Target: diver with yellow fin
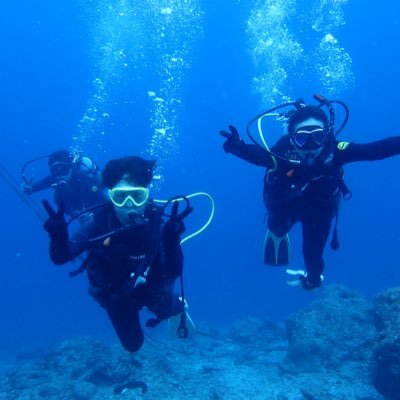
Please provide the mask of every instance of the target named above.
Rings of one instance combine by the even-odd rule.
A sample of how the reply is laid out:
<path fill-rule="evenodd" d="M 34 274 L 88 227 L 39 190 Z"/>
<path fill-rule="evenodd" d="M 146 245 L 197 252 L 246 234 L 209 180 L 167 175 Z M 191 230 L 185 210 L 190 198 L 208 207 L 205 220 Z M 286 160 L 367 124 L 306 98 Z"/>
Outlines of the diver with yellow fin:
<path fill-rule="evenodd" d="M 264 245 L 264 262 L 269 265 L 278 266 L 287 266 L 290 261 L 290 247 L 288 233 L 295 223 L 302 223 L 303 251 L 305 270 L 286 270 L 293 279 L 287 282 L 291 286 L 299 286 L 306 290 L 318 288 L 322 283 L 324 266 L 323 253 L 329 234 L 333 218 L 336 221 L 331 246 L 336 251 L 339 247 L 337 232 L 338 212 L 341 198 L 351 198 L 351 193 L 343 181 L 343 165 L 353 162 L 378 160 L 400 154 L 400 136 L 392 137 L 366 144 L 338 141 L 337 136 L 344 129 L 349 117 L 349 110 L 341 100 L 328 100 L 320 95 L 313 95 L 318 105 L 306 105 L 303 100 L 285 103 L 254 117 L 247 125 L 247 133 L 254 144 L 247 144 L 241 139 L 235 126 L 229 126 L 229 131 L 219 132 L 226 140 L 223 145 L 225 151 L 258 166 L 266 167 L 263 196 L 268 216 L 267 224 L 268 230 Z M 287 122 L 287 132 L 271 147 L 266 143 L 261 123 L 265 117 L 274 117 Z M 344 111 L 342 123 L 336 129 L 335 122 L 335 106 L 340 106 Z M 256 122 L 260 139 L 256 140 L 251 132 L 251 128 Z M 328 111 L 329 116 L 324 112 L 323 107 Z"/>
<path fill-rule="evenodd" d="M 184 297 L 182 272 L 183 268 L 183 253 L 181 247 L 182 243 L 203 231 L 211 221 L 214 213 L 214 204 L 211 197 L 203 192 L 187 196 L 176 196 L 169 200 L 159 200 L 151 199 L 149 186 L 153 178 L 155 162 L 135 156 L 131 156 L 112 160 L 107 164 L 102 172 L 102 179 L 108 190 L 109 201 L 91 208 L 85 211 L 93 214 L 93 218 L 79 228 L 70 239 L 68 226 L 73 220 L 80 218 L 82 213 L 74 216 L 68 223 L 65 218 L 65 210 L 62 204 L 56 212 L 47 201 L 42 202 L 49 217 L 43 226 L 50 236 L 50 258 L 56 265 L 63 265 L 86 251 L 87 256 L 81 267 L 70 274 L 74 276 L 86 270 L 89 282 L 89 293 L 105 310 L 122 344 L 127 351 L 134 352 L 141 348 L 144 338 L 139 316 L 139 312 L 144 306 L 156 316 L 147 320 L 146 326 L 154 327 L 164 320 L 177 316 L 178 324 L 176 334 L 181 338 L 186 338 L 190 331 L 191 320 L 187 313 L 187 304 Z M 204 226 L 185 238 L 180 239 L 185 229 L 184 221 L 193 210 L 188 199 L 195 196 L 205 196 L 212 202 L 211 215 Z M 181 296 L 174 292 L 174 284 L 179 277 L 181 286 Z M 182 211 L 178 210 L 180 200 L 186 204 Z M 166 210 L 171 205 L 169 214 Z"/>

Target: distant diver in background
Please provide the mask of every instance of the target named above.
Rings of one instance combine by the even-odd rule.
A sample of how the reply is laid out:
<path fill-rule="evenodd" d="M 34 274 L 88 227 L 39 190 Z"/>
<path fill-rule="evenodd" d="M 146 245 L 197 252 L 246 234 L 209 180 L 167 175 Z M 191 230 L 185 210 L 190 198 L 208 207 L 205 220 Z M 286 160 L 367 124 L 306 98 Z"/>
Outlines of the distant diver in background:
<path fill-rule="evenodd" d="M 347 122 L 349 114 L 347 106 L 339 100 L 329 101 L 318 94 L 313 97 L 319 102 L 318 106 L 305 105 L 303 100 L 280 105 L 252 119 L 247 126 L 247 131 L 254 144 L 247 144 L 241 139 L 235 126 L 229 126 L 229 132 L 221 130 L 220 135 L 226 138 L 223 147 L 226 153 L 230 153 L 250 163 L 267 168 L 264 180 L 263 196 L 268 216 L 267 222 L 268 230 L 264 245 L 264 263 L 274 266 L 285 266 L 289 264 L 290 251 L 288 233 L 295 223 L 300 222 L 302 226 L 303 245 L 302 249 L 306 271 L 298 270 L 286 270 L 289 274 L 296 277 L 287 283 L 292 286 L 299 286 L 306 290 L 317 288 L 322 284 L 324 266 L 323 253 L 329 234 L 333 218 L 336 218 L 334 234 L 331 244 L 332 249 L 337 250 L 339 246 L 337 235 L 337 219 L 341 197 L 350 198 L 351 193 L 343 182 L 343 165 L 351 162 L 379 160 L 400 154 L 400 136 L 392 137 L 366 144 L 338 141 L 336 138 Z M 286 117 L 288 124 L 287 134 L 283 135 L 270 149 L 266 143 L 259 122 L 269 114 L 281 117 Z M 345 117 L 340 127 L 336 130 L 334 103 L 342 106 L 345 112 Z M 249 129 L 257 121 L 264 146 L 261 146 L 253 137 Z M 284 114 L 276 114 L 278 109 L 292 107 L 291 112 Z M 329 116 L 322 110 L 323 106 L 329 111 Z"/>
<path fill-rule="evenodd" d="M 104 187 L 101 178 L 101 172 L 97 165 L 87 156 L 81 156 L 70 150 L 60 150 L 54 152 L 48 156 L 37 158 L 26 163 L 23 168 L 21 174 L 24 181 L 22 185 L 22 189 L 25 194 L 29 195 L 49 188 L 54 189 L 54 202 L 59 207 L 64 202 L 65 213 L 71 217 L 92 206 L 105 202 L 106 198 L 103 191 Z M 24 173 L 26 168 L 34 162 L 47 157 L 50 174 L 37 182 L 27 179 Z"/>
<path fill-rule="evenodd" d="M 50 237 L 50 258 L 57 265 L 64 264 L 86 251 L 87 256 L 80 269 L 71 274 L 87 271 L 90 295 L 105 309 L 120 340 L 125 349 L 131 352 L 138 351 L 142 346 L 144 339 L 139 317 L 139 310 L 146 306 L 156 316 L 147 321 L 146 325 L 153 328 L 162 321 L 175 316 L 175 324 L 180 320 L 177 333 L 179 337 L 186 338 L 189 331 L 186 321 L 192 322 L 186 312 L 186 305 L 183 294 L 180 298 L 173 290 L 176 279 L 182 277 L 183 259 L 180 236 L 186 230 L 183 221 L 192 211 L 188 201 L 184 210 L 178 214 L 178 202 L 173 200 L 167 202 L 163 208 L 149 198 L 149 186 L 153 178 L 155 162 L 134 156 L 109 161 L 102 172 L 103 181 L 108 190 L 110 202 L 95 209 L 93 220 L 84 225 L 70 239 L 62 203 L 56 212 L 45 199 L 43 203 L 49 216 L 44 226 Z M 166 205 L 172 203 L 171 212 L 166 222 L 163 221 Z"/>

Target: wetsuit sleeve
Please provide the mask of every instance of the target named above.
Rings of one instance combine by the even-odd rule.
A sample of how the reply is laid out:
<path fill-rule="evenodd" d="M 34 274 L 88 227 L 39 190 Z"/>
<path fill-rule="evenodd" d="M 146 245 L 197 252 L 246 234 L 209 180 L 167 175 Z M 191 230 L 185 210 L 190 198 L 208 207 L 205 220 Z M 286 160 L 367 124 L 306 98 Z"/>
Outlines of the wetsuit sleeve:
<path fill-rule="evenodd" d="M 400 154 L 400 136 L 387 138 L 369 143 L 364 144 L 341 142 L 338 143 L 336 153 L 337 159 L 341 165 L 352 162 L 363 161 L 371 161 L 380 160 Z"/>
<path fill-rule="evenodd" d="M 164 255 L 165 271 L 167 276 L 171 278 L 175 279 L 181 274 L 183 267 L 183 254 L 179 238 L 173 239 L 163 241 Z"/>
<path fill-rule="evenodd" d="M 85 251 L 89 249 L 89 240 L 92 236 L 93 228 L 91 223 L 82 226 L 78 232 L 74 234 L 71 240 L 67 240 L 63 241 L 51 239 L 49 251 L 52 262 L 57 265 L 62 265 L 72 260 Z"/>
<path fill-rule="evenodd" d="M 242 159 L 252 164 L 268 168 L 274 168 L 274 163 L 271 157 L 267 151 L 260 147 L 254 144 L 247 144 L 242 141 L 237 145 L 232 147 L 229 152 Z"/>
<path fill-rule="evenodd" d="M 46 189 L 51 187 L 55 182 L 55 178 L 50 175 L 42 179 L 37 182 L 32 184 L 30 190 L 29 189 L 29 194 L 32 194 Z"/>

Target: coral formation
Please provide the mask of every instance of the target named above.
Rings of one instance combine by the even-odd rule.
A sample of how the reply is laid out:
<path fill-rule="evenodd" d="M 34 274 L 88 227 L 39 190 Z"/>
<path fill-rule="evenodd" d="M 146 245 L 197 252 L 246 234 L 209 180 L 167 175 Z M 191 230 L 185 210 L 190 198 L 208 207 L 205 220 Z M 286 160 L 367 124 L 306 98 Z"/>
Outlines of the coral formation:
<path fill-rule="evenodd" d="M 341 286 L 329 286 L 319 294 L 309 307 L 288 318 L 285 328 L 270 321 L 249 317 L 239 320 L 226 333 L 199 323 L 197 334 L 185 341 L 167 342 L 148 337 L 142 350 L 135 354 L 128 354 L 118 345 L 111 347 L 94 338 L 85 337 L 66 340 L 52 349 L 21 354 L 8 369 L 0 368 L 0 400 L 31 400 L 50 399 L 65 400 L 162 399 L 234 400 L 239 399 L 298 400 L 398 400 L 400 376 L 400 289 L 391 289 L 380 294 L 370 303 L 359 293 Z"/>

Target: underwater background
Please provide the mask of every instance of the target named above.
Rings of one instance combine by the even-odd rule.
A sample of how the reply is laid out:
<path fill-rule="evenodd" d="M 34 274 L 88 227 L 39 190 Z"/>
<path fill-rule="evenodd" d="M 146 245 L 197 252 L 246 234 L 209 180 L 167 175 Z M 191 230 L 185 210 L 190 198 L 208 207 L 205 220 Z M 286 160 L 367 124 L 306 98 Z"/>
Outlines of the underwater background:
<path fill-rule="evenodd" d="M 193 319 L 224 327 L 243 317 L 250 316 L 279 322 L 306 306 L 318 296 L 288 287 L 284 269 L 267 268 L 262 261 L 262 247 L 265 231 L 262 191 L 263 169 L 246 163 L 224 153 L 219 132 L 230 124 L 236 125 L 245 140 L 245 124 L 256 114 L 287 99 L 303 98 L 311 104 L 314 92 L 345 101 L 351 112 L 349 123 L 340 135 L 341 140 L 365 142 L 399 134 L 400 4 L 393 0 L 382 2 L 354 0 L 298 0 L 264 1 L 202 0 L 90 1 L 78 0 L 30 1 L 2 2 L 0 6 L 0 115 L 1 133 L 0 160 L 18 180 L 21 167 L 27 160 L 64 148 L 73 147 L 92 157 L 101 167 L 111 158 L 134 154 L 158 159 L 160 180 L 156 182 L 152 194 L 158 198 L 203 191 L 212 195 L 216 205 L 215 219 L 207 230 L 184 246 L 185 262 L 184 272 L 185 290 Z M 1 220 L 0 349 L 8 350 L 50 345 L 64 339 L 90 335 L 112 344 L 117 339 L 103 310 L 88 296 L 86 277 L 69 278 L 68 271 L 78 265 L 59 267 L 52 266 L 48 256 L 48 239 L 41 222 L 3 182 L 0 194 Z M 352 200 L 342 202 L 339 224 L 340 251 L 334 253 L 327 245 L 324 285 L 341 284 L 357 290 L 370 299 L 381 290 L 399 285 L 400 158 L 394 157 L 383 161 L 346 165 L 344 179 L 353 193 Z M 206 200 L 193 200 L 194 212 L 187 221 L 187 232 L 193 231 L 207 220 L 210 205 Z M 300 231 L 297 226 L 291 233 L 293 268 L 302 268 Z M 51 192 L 34 194 L 38 202 Z M 44 164 L 36 172 L 38 177 L 47 172 Z"/>

